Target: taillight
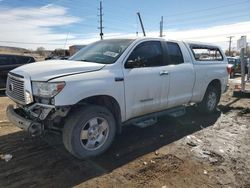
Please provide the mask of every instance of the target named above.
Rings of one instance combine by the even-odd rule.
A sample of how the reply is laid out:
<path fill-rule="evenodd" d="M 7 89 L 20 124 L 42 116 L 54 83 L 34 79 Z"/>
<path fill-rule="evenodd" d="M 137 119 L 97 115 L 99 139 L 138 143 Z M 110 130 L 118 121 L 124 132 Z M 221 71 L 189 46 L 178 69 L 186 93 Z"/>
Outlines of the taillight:
<path fill-rule="evenodd" d="M 228 74 L 230 74 L 232 70 L 231 67 L 227 66 L 227 70 Z"/>

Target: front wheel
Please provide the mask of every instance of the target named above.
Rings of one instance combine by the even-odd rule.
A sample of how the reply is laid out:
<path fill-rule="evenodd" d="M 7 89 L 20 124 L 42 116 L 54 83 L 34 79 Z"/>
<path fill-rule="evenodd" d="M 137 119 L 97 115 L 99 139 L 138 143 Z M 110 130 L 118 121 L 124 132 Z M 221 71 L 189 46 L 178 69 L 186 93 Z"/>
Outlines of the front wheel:
<path fill-rule="evenodd" d="M 111 112 L 105 108 L 100 106 L 92 105 L 94 106 L 87 106 L 71 112 L 65 124 L 63 131 L 63 142 L 67 150 L 76 157 L 80 159 L 99 155 L 106 151 L 112 143 L 115 136 L 116 130 L 115 119 Z"/>
<path fill-rule="evenodd" d="M 220 99 L 220 93 L 218 88 L 214 86 L 208 86 L 207 90 L 206 91 L 205 95 L 201 103 L 198 104 L 199 113 L 200 112 L 206 114 L 208 114 L 213 113 L 216 109 Z"/>

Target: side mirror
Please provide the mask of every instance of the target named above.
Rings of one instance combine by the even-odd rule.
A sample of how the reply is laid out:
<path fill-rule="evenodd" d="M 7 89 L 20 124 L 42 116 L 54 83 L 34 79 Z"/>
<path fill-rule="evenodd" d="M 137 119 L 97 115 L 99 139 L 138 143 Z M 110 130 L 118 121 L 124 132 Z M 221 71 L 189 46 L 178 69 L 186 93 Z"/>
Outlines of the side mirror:
<path fill-rule="evenodd" d="M 144 67 L 145 62 L 144 58 L 141 58 L 139 57 L 133 60 L 128 60 L 125 65 L 125 68 L 130 69 Z"/>
<path fill-rule="evenodd" d="M 125 68 L 130 69 L 134 68 L 135 66 L 135 61 L 133 60 L 128 60 L 125 64 Z"/>

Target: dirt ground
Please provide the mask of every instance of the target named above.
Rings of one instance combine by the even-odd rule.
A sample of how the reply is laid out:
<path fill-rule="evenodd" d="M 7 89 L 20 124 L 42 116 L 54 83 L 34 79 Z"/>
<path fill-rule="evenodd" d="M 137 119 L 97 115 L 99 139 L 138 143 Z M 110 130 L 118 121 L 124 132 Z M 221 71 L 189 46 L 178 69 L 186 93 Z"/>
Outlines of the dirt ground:
<path fill-rule="evenodd" d="M 232 88 L 222 96 L 217 112 L 211 115 L 203 116 L 198 113 L 194 107 L 188 107 L 186 115 L 178 118 L 167 117 L 162 117 L 156 125 L 143 129 L 132 126 L 128 126 L 124 128 L 122 134 L 118 136 L 110 149 L 104 154 L 98 157 L 81 161 L 76 159 L 66 152 L 62 144 L 60 135 L 49 135 L 44 138 L 31 138 L 24 132 L 14 126 L 6 119 L 5 112 L 6 106 L 11 102 L 4 96 L 0 97 L 0 153 L 2 157 L 6 154 L 10 154 L 14 157 L 8 162 L 0 158 L 0 187 L 103 187 L 156 187 L 165 188 L 176 187 L 180 188 L 191 187 L 235 187 L 250 188 L 250 98 L 238 98 L 232 97 Z"/>

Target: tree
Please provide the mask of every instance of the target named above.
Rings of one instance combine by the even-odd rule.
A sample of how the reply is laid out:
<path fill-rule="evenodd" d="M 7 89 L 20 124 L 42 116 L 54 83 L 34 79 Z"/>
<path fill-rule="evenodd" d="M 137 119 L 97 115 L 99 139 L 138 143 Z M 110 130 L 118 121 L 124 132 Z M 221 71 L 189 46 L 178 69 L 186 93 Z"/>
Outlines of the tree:
<path fill-rule="evenodd" d="M 229 50 L 226 50 L 225 52 L 226 56 L 240 56 L 238 55 L 240 54 L 239 51 L 233 50 L 231 50 L 231 54 L 229 55 Z"/>
<path fill-rule="evenodd" d="M 45 54 L 45 48 L 43 47 L 38 47 L 36 51 L 37 51 L 37 52 L 40 56 L 44 56 Z"/>

